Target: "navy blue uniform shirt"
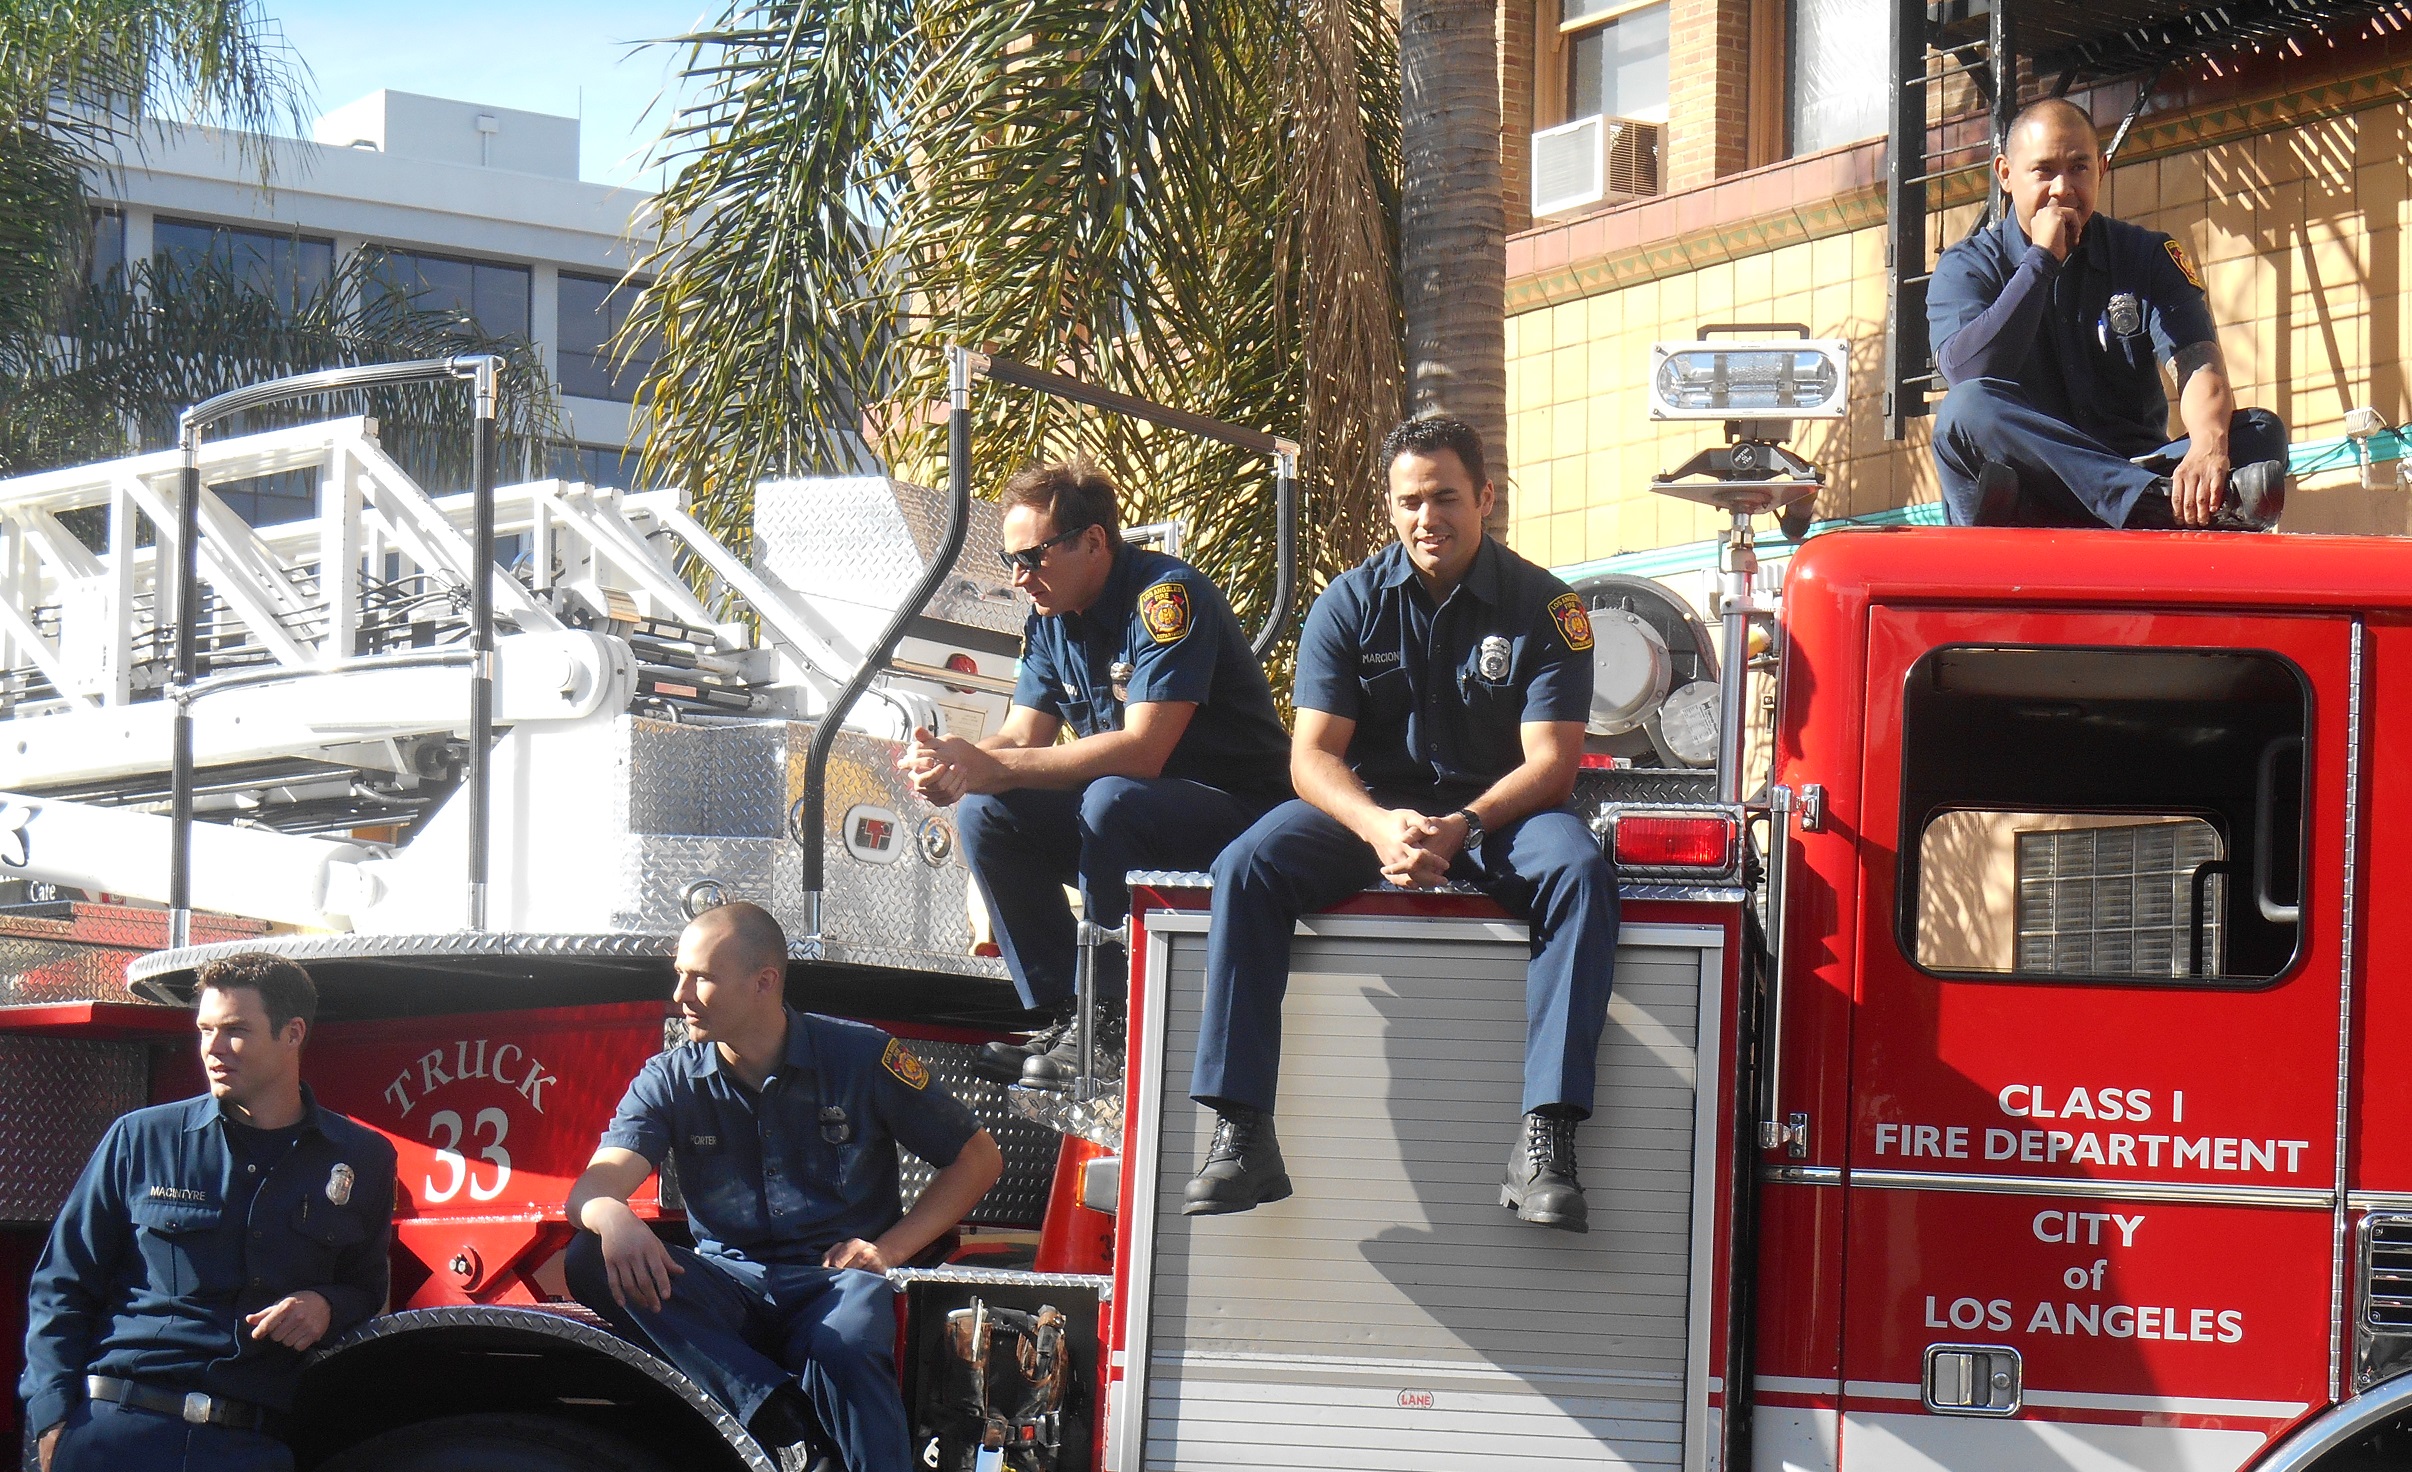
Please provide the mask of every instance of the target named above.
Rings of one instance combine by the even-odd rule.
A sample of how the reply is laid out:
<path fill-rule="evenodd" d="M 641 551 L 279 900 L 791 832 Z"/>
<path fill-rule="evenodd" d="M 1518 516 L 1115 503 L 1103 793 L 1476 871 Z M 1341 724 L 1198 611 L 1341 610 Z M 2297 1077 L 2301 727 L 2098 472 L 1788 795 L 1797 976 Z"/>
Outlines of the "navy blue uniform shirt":
<path fill-rule="evenodd" d="M 289 1408 L 301 1372 L 301 1354 L 252 1335 L 240 1319 L 303 1289 L 320 1293 L 332 1309 L 325 1343 L 385 1308 L 396 1157 L 392 1145 L 375 1131 L 317 1104 L 304 1087 L 304 1119 L 292 1146 L 262 1165 L 231 1149 L 223 1109 L 210 1095 L 136 1111 L 113 1123 L 63 1206 L 31 1281 L 27 1360 L 21 1387 L 30 1427 L 47 1430 L 83 1400 L 87 1373 Z"/>
<path fill-rule="evenodd" d="M 1081 738 L 1122 728 L 1127 703 L 1189 702 L 1197 707 L 1160 775 L 1201 782 L 1241 796 L 1288 795 L 1288 744 L 1269 686 L 1229 605 L 1215 585 L 1185 561 L 1122 544 L 1100 597 L 1085 612 L 1029 617 L 1014 704 L 1056 717 Z M 1116 665 L 1127 667 L 1126 677 L 1116 680 Z"/>
<path fill-rule="evenodd" d="M 942 1169 L 982 1127 L 972 1113 L 932 1079 L 926 1065 L 905 1044 L 866 1024 L 789 1010 L 785 1060 L 756 1094 L 723 1069 L 716 1044 L 689 1042 L 651 1058 L 629 1087 L 600 1143 L 633 1151 L 657 1167 L 672 1159 L 698 1252 L 763 1263 L 818 1266 L 828 1246 L 850 1239 L 874 1240 L 902 1217 L 897 1144 Z"/>
<path fill-rule="evenodd" d="M 2040 411 L 2080 429 L 2123 456 L 2143 455 L 2169 442 L 2169 404 L 2160 366 L 2184 348 L 2216 339 L 2199 273 L 2180 245 L 2165 234 L 2097 214 L 2065 263 L 2029 240 L 2014 217 L 1949 247 L 1937 263 L 1928 293 L 1929 339 L 1947 384 L 1982 376 L 2016 383 Z"/>
<path fill-rule="evenodd" d="M 1522 723 L 1586 721 L 1593 689 L 1592 634 L 1583 601 L 1556 577 L 1486 536 L 1465 578 L 1437 608 L 1397 542 L 1333 581 L 1315 602 L 1303 629 L 1296 663 L 1295 704 L 1357 722 L 1345 759 L 1367 787 L 1382 800 L 1453 808 L 1471 800 L 1523 762 Z"/>

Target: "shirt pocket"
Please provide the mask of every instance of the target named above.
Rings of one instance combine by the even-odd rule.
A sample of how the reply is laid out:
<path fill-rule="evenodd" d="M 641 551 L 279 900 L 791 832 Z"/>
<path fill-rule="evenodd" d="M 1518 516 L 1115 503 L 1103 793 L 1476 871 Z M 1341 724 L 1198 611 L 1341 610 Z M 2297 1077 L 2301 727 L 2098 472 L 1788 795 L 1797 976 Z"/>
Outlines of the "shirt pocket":
<path fill-rule="evenodd" d="M 1520 732 L 1525 691 L 1510 681 L 1493 682 L 1482 679 L 1477 671 L 1467 666 L 1456 673 L 1466 722 L 1467 758 L 1474 769 L 1482 772 L 1502 774 L 1523 760 Z"/>
<path fill-rule="evenodd" d="M 1097 733 L 1098 729 L 1096 709 L 1089 700 L 1067 696 L 1059 700 L 1063 723 L 1072 730 L 1076 736 L 1089 736 Z"/>
<path fill-rule="evenodd" d="M 673 1139 L 671 1152 L 680 1197 L 690 1215 L 704 1220 L 720 1231 L 743 1231 L 756 1213 L 756 1194 L 737 1174 L 730 1139 L 717 1121 L 685 1122 Z"/>
<path fill-rule="evenodd" d="M 1411 710 L 1414 694 L 1408 672 L 1403 668 L 1395 666 L 1369 678 L 1360 678 L 1361 711 L 1357 721 L 1361 727 L 1369 726 L 1384 730 L 1395 729 L 1403 724 Z"/>
<path fill-rule="evenodd" d="M 298 1284 L 331 1282 L 339 1256 L 346 1250 L 368 1239 L 371 1229 L 356 1210 L 305 1196 L 293 1209 L 290 1222 L 298 1246 L 297 1259 L 291 1266 L 290 1281 Z"/>
<path fill-rule="evenodd" d="M 196 1293 L 207 1295 L 233 1291 L 240 1277 L 239 1253 L 225 1240 L 223 1212 L 220 1206 L 144 1199 L 133 1204 L 128 1215 L 137 1231 L 139 1249 L 153 1284 L 168 1296 Z"/>

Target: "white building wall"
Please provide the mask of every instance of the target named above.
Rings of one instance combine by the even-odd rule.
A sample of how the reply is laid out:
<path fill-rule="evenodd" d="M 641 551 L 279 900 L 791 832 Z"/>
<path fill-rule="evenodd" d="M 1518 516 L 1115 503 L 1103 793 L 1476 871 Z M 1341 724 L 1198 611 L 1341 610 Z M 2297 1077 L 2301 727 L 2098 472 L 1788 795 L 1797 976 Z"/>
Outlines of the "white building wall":
<path fill-rule="evenodd" d="M 578 179 L 578 120 L 387 90 L 335 109 L 318 120 L 310 140 L 262 139 L 247 157 L 237 135 L 203 127 L 161 127 L 128 155 L 120 168 L 93 181 L 98 198 L 123 212 L 127 260 L 151 256 L 154 221 L 161 216 L 332 238 L 337 258 L 370 243 L 526 266 L 531 270 L 531 333 L 549 374 L 559 377 L 558 272 L 616 276 L 627 272 L 650 244 L 649 194 Z M 633 436 L 628 404 L 565 395 L 565 427 L 582 446 L 626 446 Z M 262 186 L 259 147 L 269 156 L 269 184 Z"/>

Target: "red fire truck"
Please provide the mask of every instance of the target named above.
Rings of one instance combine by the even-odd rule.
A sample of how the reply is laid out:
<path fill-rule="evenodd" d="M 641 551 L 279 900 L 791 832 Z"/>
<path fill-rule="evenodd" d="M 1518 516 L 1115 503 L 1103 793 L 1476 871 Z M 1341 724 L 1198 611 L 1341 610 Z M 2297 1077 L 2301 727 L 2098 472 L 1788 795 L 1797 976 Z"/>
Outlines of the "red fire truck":
<path fill-rule="evenodd" d="M 1517 1099 L 1525 929 L 1477 894 L 1374 892 L 1301 924 L 1286 1014 L 1282 1124 L 1296 1195 L 1237 1217 L 1177 1210 L 1211 1123 L 1186 1097 L 1210 900 L 1204 875 L 1139 875 L 1125 932 L 1132 981 L 1130 1047 L 1065 1096 L 1014 1096 L 974 1077 L 968 1056 L 1017 1020 L 996 962 L 976 955 L 951 828 L 891 771 L 903 722 L 977 724 L 996 698 L 1020 612 L 957 553 L 980 534 L 961 472 L 945 499 L 879 483 L 762 490 L 750 564 L 705 539 L 678 502 L 544 483 L 439 502 L 411 489 L 357 420 L 197 447 L 200 484 L 311 465 L 328 509 L 302 529 L 246 531 L 197 498 L 206 668 L 171 677 L 160 659 L 164 570 L 133 513 L 166 523 L 174 459 L 0 484 L 11 528 L 122 499 L 126 536 L 84 556 L 29 533 L 10 596 L 0 861 L 21 878 L 0 992 L 0 1242 L 20 1284 L 46 1214 L 112 1113 L 197 1088 L 181 994 L 210 955 L 261 946 L 307 961 L 328 998 L 308 1067 L 319 1096 L 389 1134 L 401 1155 L 393 1311 L 319 1353 L 295 1425 L 302 1464 L 330 1469 L 771 1467 L 744 1431 L 681 1376 L 564 1301 L 562 1200 L 625 1080 L 664 1041 L 667 950 L 684 915 L 726 895 L 768 900 L 796 926 L 792 996 L 911 1036 L 1006 1143 L 1009 1178 L 937 1260 L 900 1272 L 904 1388 L 932 1468 L 1184 1468 L 2335 1469 L 2400 1465 L 2412 1388 L 2412 1095 L 2389 1060 L 2412 1011 L 2389 969 L 2394 737 L 2412 718 L 2412 552 L 2385 540 L 2025 531 L 1841 530 L 1808 541 L 1778 579 L 1757 564 L 1751 522 L 1816 488 L 1769 422 L 1748 420 L 1661 488 L 1727 509 L 1720 639 L 1655 583 L 1592 580 L 1600 681 L 1581 797 L 1620 864 L 1626 905 L 1596 1113 L 1578 1136 L 1593 1229 L 1580 1237 L 1519 1224 L 1495 1197 Z M 1020 383 L 1288 457 L 1283 444 L 962 354 L 956 423 L 977 377 Z M 1785 360 L 1783 414 L 1833 387 L 1834 345 L 1701 346 L 1692 365 Z M 488 662 L 448 592 L 511 536 L 527 559 L 486 584 L 501 628 Z M 715 621 L 661 543 L 679 542 L 753 618 Z M 189 713 L 189 762 L 164 763 L 167 706 Z M 674 1180 L 638 1204 L 678 1231 Z M 462 711 L 488 676 L 492 735 Z"/>

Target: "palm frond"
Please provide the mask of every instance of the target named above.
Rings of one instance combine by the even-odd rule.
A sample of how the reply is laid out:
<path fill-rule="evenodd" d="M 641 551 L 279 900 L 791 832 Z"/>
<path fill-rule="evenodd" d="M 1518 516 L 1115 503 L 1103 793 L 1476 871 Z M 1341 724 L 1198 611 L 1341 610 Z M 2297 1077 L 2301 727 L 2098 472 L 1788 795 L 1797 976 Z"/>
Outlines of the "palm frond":
<path fill-rule="evenodd" d="M 788 0 L 729 4 L 715 25 L 686 38 L 685 75 L 702 95 L 669 126 L 659 155 L 677 171 L 661 202 L 662 245 L 643 266 L 655 276 L 621 340 L 659 342 L 648 392 L 648 471 L 694 491 L 710 524 L 741 539 L 758 477 L 883 465 L 927 483 L 943 475 L 943 347 L 960 342 L 1303 443 L 1309 583 L 1361 557 L 1377 534 L 1372 445 L 1403 399 L 1393 219 L 1398 163 L 1395 25 L 1379 0 Z M 994 386 L 978 396 L 974 482 L 990 486 L 1026 460 L 1078 450 L 1100 459 L 1124 487 L 1129 518 L 1185 520 L 1192 554 L 1255 619 L 1272 584 L 1272 468 L 1256 457 Z"/>

